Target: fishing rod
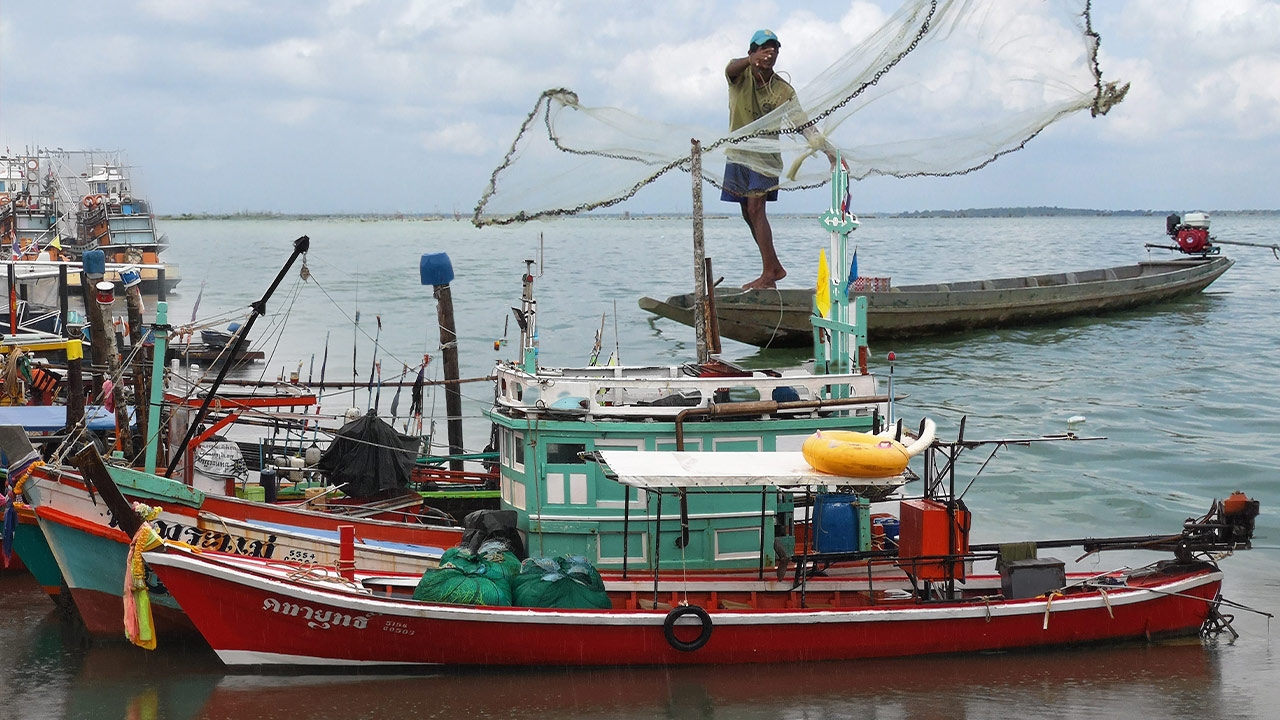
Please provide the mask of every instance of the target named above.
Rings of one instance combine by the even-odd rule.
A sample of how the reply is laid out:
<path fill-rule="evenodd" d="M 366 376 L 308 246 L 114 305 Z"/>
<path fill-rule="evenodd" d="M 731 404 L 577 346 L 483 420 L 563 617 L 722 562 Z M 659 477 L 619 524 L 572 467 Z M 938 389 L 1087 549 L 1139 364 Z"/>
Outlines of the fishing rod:
<path fill-rule="evenodd" d="M 380 367 L 378 359 L 380 336 L 382 329 L 380 314 L 376 314 L 375 317 L 377 327 L 375 332 L 374 347 L 371 365 L 371 370 L 369 380 L 367 387 L 368 393 L 366 411 L 373 407 L 376 411 L 376 406 L 372 406 L 375 378 L 375 373 L 378 377 L 379 387 L 380 391 Z"/>
<path fill-rule="evenodd" d="M 331 331 L 326 331 L 326 338 L 323 353 L 320 373 L 319 392 L 317 393 L 315 413 L 317 416 L 315 431 L 313 434 L 313 444 L 317 441 L 318 437 L 319 425 L 318 417 L 321 411 L 321 402 L 323 398 L 325 385 L 325 379 L 329 349 L 330 335 Z M 308 384 L 311 385 L 311 380 L 309 376 Z"/>
<path fill-rule="evenodd" d="M 266 304 L 299 256 L 305 254 L 309 249 L 310 238 L 304 234 L 295 240 L 293 252 L 263 296 L 250 306 L 251 311 L 244 325 L 235 333 L 231 351 L 229 356 L 234 358 L 243 346 L 256 319 L 266 313 Z M 164 476 L 171 478 L 177 466 L 182 460 L 188 446 L 198 430 L 219 387 L 234 363 L 228 362 L 223 364 L 214 382 L 210 387 L 198 412 L 188 427 L 186 434 L 172 455 Z"/>

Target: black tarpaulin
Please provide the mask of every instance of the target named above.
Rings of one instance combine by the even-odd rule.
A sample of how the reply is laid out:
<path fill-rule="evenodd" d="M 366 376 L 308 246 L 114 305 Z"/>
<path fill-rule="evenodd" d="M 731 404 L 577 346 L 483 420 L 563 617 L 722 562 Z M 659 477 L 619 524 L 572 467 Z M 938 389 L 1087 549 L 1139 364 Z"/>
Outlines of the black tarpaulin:
<path fill-rule="evenodd" d="M 399 433 L 371 410 L 367 415 L 344 425 L 319 461 L 318 467 L 326 476 L 330 485 L 342 485 L 343 492 L 356 499 L 369 499 L 379 496 L 394 495 L 396 491 L 408 487 L 412 468 L 417 458 L 419 438 Z"/>

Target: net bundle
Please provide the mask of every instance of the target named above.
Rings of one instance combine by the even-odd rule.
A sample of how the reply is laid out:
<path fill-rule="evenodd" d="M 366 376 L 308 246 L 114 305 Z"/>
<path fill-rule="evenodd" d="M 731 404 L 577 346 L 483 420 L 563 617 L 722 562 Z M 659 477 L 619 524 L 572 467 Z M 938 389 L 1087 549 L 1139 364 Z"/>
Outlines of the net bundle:
<path fill-rule="evenodd" d="M 794 83 L 797 97 L 751 124 L 730 133 L 723 129 L 665 123 L 610 107 L 594 107 L 567 87 L 542 92 L 477 204 L 472 221 L 478 226 L 501 225 L 613 207 L 664 176 L 690 173 L 691 138 L 701 142 L 703 180 L 719 188 L 726 154 L 772 177 L 768 159 L 781 153 L 783 170 L 777 189 L 791 191 L 820 186 L 829 180 L 831 167 L 825 151 L 839 151 L 853 178 L 947 176 L 970 173 L 1023 146 L 1053 122 L 1085 109 L 1100 116 L 1122 99 L 1128 86 L 1104 81 L 1096 58 L 1100 40 L 1092 25 L 1089 0 L 1044 0 L 1022 4 L 998 0 L 909 0 L 886 23 L 807 83 Z"/>

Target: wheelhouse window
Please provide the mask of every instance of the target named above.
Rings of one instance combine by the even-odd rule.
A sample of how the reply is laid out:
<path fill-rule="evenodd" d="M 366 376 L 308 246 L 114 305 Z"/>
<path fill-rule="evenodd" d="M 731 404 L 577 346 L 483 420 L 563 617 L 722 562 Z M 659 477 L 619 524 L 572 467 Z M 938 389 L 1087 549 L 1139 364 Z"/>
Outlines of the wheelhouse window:
<path fill-rule="evenodd" d="M 547 464 L 584 464 L 584 460 L 579 454 L 585 452 L 586 448 L 585 444 L 562 443 L 549 443 L 547 446 Z"/>

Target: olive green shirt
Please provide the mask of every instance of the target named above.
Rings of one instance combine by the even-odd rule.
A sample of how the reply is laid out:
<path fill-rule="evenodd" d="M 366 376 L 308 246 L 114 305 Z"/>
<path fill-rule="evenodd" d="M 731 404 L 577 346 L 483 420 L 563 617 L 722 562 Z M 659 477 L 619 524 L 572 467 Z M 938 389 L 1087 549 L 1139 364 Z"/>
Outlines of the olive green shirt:
<path fill-rule="evenodd" d="M 728 78 L 730 131 L 737 130 L 759 119 L 796 96 L 793 87 L 775 73 L 768 81 L 762 84 L 757 81 L 752 68 L 748 67 L 735 79 Z M 766 155 L 744 151 L 731 147 L 726 150 L 726 157 L 732 162 L 740 162 L 760 169 L 764 167 L 773 168 L 772 176 L 780 175 L 782 168 L 781 153 Z"/>

